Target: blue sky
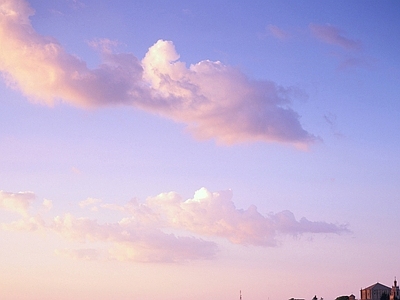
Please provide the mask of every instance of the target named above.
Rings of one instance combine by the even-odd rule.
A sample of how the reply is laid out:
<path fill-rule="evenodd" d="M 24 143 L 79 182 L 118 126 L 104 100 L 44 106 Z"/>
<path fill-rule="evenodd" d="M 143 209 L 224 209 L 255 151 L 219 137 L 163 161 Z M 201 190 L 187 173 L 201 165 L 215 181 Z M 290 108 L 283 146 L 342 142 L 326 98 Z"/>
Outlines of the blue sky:
<path fill-rule="evenodd" d="M 53 299 L 54 293 L 69 290 L 61 299 L 114 299 L 117 290 L 121 299 L 172 299 L 235 298 L 241 288 L 245 299 L 278 299 L 322 297 L 327 300 L 353 293 L 358 298 L 359 289 L 378 281 L 390 286 L 399 269 L 396 259 L 398 245 L 400 161 L 398 151 L 400 140 L 400 103 L 399 20 L 400 4 L 396 1 L 189 1 L 107 1 L 71 0 L 49 1 L 0 0 L 0 155 L 0 237 L 5 242 L 0 254 L 0 286 L 11 299 Z M 135 286 L 126 278 L 135 278 Z"/>

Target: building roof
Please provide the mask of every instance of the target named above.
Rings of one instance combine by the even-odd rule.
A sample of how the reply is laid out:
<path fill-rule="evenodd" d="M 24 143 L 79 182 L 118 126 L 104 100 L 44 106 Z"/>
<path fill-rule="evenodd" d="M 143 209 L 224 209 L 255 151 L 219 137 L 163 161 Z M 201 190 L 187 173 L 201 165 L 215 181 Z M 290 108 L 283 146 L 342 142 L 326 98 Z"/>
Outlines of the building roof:
<path fill-rule="evenodd" d="M 364 289 L 391 289 L 391 288 L 382 284 L 378 282 L 374 284 Z"/>

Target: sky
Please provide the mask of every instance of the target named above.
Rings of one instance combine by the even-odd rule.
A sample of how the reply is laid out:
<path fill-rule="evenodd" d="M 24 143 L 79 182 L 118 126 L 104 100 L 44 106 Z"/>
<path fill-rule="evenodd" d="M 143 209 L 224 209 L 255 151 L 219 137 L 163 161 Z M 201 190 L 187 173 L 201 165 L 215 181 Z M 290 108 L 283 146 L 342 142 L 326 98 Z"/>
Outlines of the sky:
<path fill-rule="evenodd" d="M 358 299 L 360 289 L 379 282 L 391 287 L 395 276 L 400 276 L 400 264 L 398 259 L 400 218 L 400 100 L 400 3 L 396 1 L 274 1 L 210 1 L 0 0 L 0 298 L 13 300 L 132 299 L 162 300 L 238 299 L 241 290 L 243 300 L 312 299 L 315 295 L 326 300 L 353 293 Z"/>

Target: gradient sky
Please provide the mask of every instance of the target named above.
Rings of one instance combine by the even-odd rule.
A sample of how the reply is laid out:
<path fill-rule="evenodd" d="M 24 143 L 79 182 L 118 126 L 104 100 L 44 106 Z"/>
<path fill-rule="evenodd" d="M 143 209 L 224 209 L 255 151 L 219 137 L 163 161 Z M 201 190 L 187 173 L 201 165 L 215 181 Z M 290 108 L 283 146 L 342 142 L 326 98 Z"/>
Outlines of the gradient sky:
<path fill-rule="evenodd" d="M 278 299 L 322 297 L 327 300 L 342 295 L 359 294 L 359 290 L 378 281 L 389 286 L 400 273 L 399 249 L 400 209 L 400 18 L 400 1 L 252 1 L 0 0 L 0 298 L 14 300 L 73 299 L 177 299 L 238 299 L 240 289 L 244 300 Z"/>

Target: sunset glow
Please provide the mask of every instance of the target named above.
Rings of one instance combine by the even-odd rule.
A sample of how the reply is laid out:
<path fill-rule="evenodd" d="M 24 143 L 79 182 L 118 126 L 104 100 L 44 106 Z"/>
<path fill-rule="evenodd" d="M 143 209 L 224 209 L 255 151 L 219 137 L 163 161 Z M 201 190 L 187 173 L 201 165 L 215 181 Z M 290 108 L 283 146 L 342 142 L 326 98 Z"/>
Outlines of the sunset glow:
<path fill-rule="evenodd" d="M 11 300 L 133 299 L 168 300 L 232 299 L 275 300 L 322 298 L 332 300 L 339 296 L 353 294 L 359 299 L 360 289 L 378 282 L 390 286 L 395 276 L 400 276 L 397 230 L 400 226 L 400 133 L 400 63 L 398 56 L 400 29 L 400 5 L 395 1 L 368 2 L 362 1 L 200 1 L 10 0 L 0 1 L 0 299 Z"/>

